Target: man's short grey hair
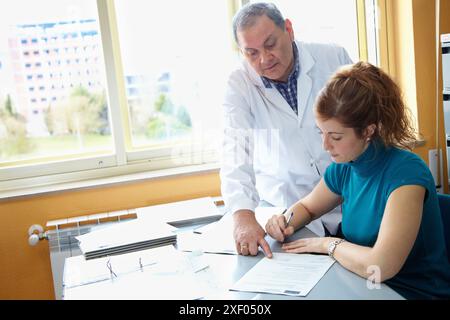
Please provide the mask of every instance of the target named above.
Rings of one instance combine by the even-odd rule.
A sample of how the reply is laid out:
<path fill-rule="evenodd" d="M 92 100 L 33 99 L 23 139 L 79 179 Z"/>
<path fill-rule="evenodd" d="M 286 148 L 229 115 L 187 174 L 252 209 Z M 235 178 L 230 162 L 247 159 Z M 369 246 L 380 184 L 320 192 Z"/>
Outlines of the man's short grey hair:
<path fill-rule="evenodd" d="M 272 3 L 262 3 L 250 3 L 242 7 L 236 14 L 233 19 L 233 32 L 236 43 L 238 43 L 237 34 L 238 31 L 243 30 L 254 25 L 257 19 L 258 18 L 264 15 L 274 22 L 276 26 L 280 27 L 281 29 L 285 30 L 285 20 L 282 15 L 278 8 Z"/>

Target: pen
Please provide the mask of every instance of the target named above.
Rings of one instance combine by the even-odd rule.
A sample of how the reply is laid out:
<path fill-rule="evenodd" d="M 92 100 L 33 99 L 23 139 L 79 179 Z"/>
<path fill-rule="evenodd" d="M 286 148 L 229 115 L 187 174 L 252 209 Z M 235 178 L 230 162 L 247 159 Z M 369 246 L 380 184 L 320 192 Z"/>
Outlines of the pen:
<path fill-rule="evenodd" d="M 293 211 L 292 211 L 289 216 L 286 222 L 286 227 L 288 227 L 289 223 L 291 220 L 293 216 Z"/>

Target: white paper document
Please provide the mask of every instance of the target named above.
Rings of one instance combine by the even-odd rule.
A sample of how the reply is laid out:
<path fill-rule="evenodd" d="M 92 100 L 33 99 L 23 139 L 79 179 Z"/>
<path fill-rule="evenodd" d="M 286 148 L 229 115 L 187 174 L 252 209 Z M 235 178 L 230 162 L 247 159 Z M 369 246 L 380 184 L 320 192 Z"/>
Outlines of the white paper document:
<path fill-rule="evenodd" d="M 64 299 L 193 299 L 198 299 L 203 297 L 211 291 L 207 283 L 199 281 L 198 273 L 208 269 L 209 265 L 202 253 L 196 252 L 187 254 L 175 250 L 173 246 L 166 246 L 132 253 L 91 260 L 86 260 L 81 256 L 68 258 L 65 263 L 63 284 L 64 292 Z"/>
<path fill-rule="evenodd" d="M 229 290 L 263 293 L 277 294 L 293 296 L 306 296 L 324 275 L 333 264 L 334 260 L 327 256 L 323 255 L 302 254 L 282 253 L 273 253 L 273 259 L 264 258 L 251 269 L 236 283 Z"/>
<path fill-rule="evenodd" d="M 165 260 L 173 261 L 178 258 L 179 252 L 171 245 L 160 247 L 124 254 L 89 260 L 85 260 L 84 256 L 81 255 L 68 258 L 65 261 L 63 284 L 65 288 L 70 288 L 80 286 L 111 279 L 113 277 L 119 277 L 126 274 L 138 271 L 157 270 L 162 265 L 167 270 L 167 264 L 163 264 Z"/>
<path fill-rule="evenodd" d="M 207 291 L 197 280 L 193 274 L 185 273 L 164 273 L 156 274 L 144 272 L 134 272 L 109 281 L 103 281 L 84 286 L 79 286 L 64 290 L 64 300 L 138 300 L 142 299 L 169 300 L 186 300 L 199 299 L 203 297 Z"/>
<path fill-rule="evenodd" d="M 229 254 L 237 254 L 235 243 L 233 236 L 233 222 L 232 215 L 226 215 L 219 221 L 205 227 L 196 230 L 196 232 L 201 232 L 201 234 L 179 234 L 178 249 L 184 251 L 194 251 L 198 250 L 203 252 Z M 269 218 L 276 214 L 281 214 L 285 208 L 281 207 L 258 207 L 256 210 L 256 218 L 259 224 L 264 228 L 266 223 Z"/>

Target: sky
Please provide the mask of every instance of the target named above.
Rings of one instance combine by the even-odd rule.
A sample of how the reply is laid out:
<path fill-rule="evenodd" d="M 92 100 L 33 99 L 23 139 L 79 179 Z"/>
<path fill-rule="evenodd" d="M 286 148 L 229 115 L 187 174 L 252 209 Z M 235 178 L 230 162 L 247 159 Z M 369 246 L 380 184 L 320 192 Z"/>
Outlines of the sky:
<path fill-rule="evenodd" d="M 164 46 L 165 51 L 171 53 L 182 48 L 189 56 L 189 48 L 194 47 L 205 46 L 205 50 L 212 51 L 227 49 L 228 43 L 214 42 L 214 37 L 223 39 L 224 34 L 230 33 L 226 24 L 229 18 L 226 13 L 223 20 L 217 19 L 218 14 L 228 10 L 226 1 L 194 0 L 189 1 L 171 0 L 158 1 L 152 0 L 115 0 L 116 13 L 119 24 L 119 32 L 124 58 L 131 69 L 138 69 L 143 66 L 133 66 L 134 61 L 144 61 L 151 67 L 157 67 L 160 60 L 164 57 L 165 53 L 156 51 L 155 47 Z M 271 0 L 276 3 L 285 17 L 292 20 L 297 37 L 306 41 L 327 42 L 336 42 L 345 46 L 353 59 L 357 58 L 357 48 L 353 45 L 357 41 L 356 26 L 356 19 L 345 19 L 344 13 L 351 15 L 356 12 L 355 0 L 295 0 Z M 7 1 L 8 10 L 0 10 L 0 54 L 7 52 L 7 36 L 10 26 L 22 23 L 37 23 L 59 21 L 77 18 L 97 18 L 97 0 L 1 0 L 4 5 Z M 320 20 L 317 15 L 310 12 L 320 12 Z M 194 16 L 201 11 L 200 19 Z M 201 32 L 202 37 L 194 37 Z M 165 32 L 152 32 L 161 30 Z M 340 29 L 335 29 L 338 24 Z M 179 36 L 181 30 L 183 36 Z"/>
<path fill-rule="evenodd" d="M 171 58 L 183 48 L 185 56 L 193 55 L 191 48 L 210 45 L 215 47 L 215 50 L 228 49 L 231 43 L 223 43 L 224 35 L 231 34 L 227 24 L 228 15 L 222 15 L 227 9 L 227 1 L 194 0 L 190 1 L 170 0 L 159 1 L 137 0 L 116 0 L 115 3 L 119 28 L 119 33 L 124 64 L 132 72 L 140 70 L 160 67 L 162 58 Z M 8 3 L 8 10 L 0 10 L 0 55 L 8 55 L 8 36 L 11 26 L 23 23 L 24 24 L 50 22 L 70 20 L 75 17 L 84 18 L 98 18 L 96 0 L 15 0 Z M 210 13 L 200 19 L 192 17 L 201 10 Z M 204 30 L 205 36 L 200 38 L 195 35 Z M 217 21 L 218 14 L 224 17 L 222 21 Z M 214 43 L 214 35 L 218 36 Z"/>
<path fill-rule="evenodd" d="M 151 0 L 114 0 L 116 12 L 123 65 L 125 74 L 151 73 L 159 74 L 169 66 L 184 72 L 188 80 L 191 73 L 207 73 L 217 68 L 226 68 L 229 64 L 225 61 L 232 44 L 232 37 L 230 28 L 227 2 L 223 0 L 165 0 L 161 1 Z M 286 18 L 290 18 L 294 26 L 296 38 L 307 41 L 324 42 L 335 42 L 345 46 L 353 60 L 358 60 L 358 54 L 355 12 L 355 0 L 295 0 L 273 0 Z M 0 69 L 0 83 L 7 68 L 8 50 L 8 34 L 10 27 L 19 24 L 51 22 L 78 19 L 94 18 L 98 19 L 97 0 L 0 0 L 4 5 L 7 1 L 8 10 L 0 10 L 0 59 L 3 63 L 3 69 Z M 320 19 L 310 12 L 320 12 Z"/>

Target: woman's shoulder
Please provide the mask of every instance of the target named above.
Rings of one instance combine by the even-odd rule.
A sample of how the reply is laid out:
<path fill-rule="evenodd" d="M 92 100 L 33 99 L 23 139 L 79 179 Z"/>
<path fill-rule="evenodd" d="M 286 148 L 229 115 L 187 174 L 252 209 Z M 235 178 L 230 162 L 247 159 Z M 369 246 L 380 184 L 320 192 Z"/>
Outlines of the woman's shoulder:
<path fill-rule="evenodd" d="M 421 157 L 414 153 L 408 150 L 397 148 L 399 147 L 390 147 L 388 150 L 388 154 L 390 154 L 391 161 L 400 163 L 403 165 L 412 164 L 412 163 L 424 165 L 426 166 L 426 164 L 422 159 Z"/>
<path fill-rule="evenodd" d="M 427 165 L 420 156 L 410 151 L 402 149 L 396 147 L 392 147 L 388 150 L 389 164 L 389 171 L 392 171 L 392 174 L 412 175 L 416 175 L 431 174 Z"/>

